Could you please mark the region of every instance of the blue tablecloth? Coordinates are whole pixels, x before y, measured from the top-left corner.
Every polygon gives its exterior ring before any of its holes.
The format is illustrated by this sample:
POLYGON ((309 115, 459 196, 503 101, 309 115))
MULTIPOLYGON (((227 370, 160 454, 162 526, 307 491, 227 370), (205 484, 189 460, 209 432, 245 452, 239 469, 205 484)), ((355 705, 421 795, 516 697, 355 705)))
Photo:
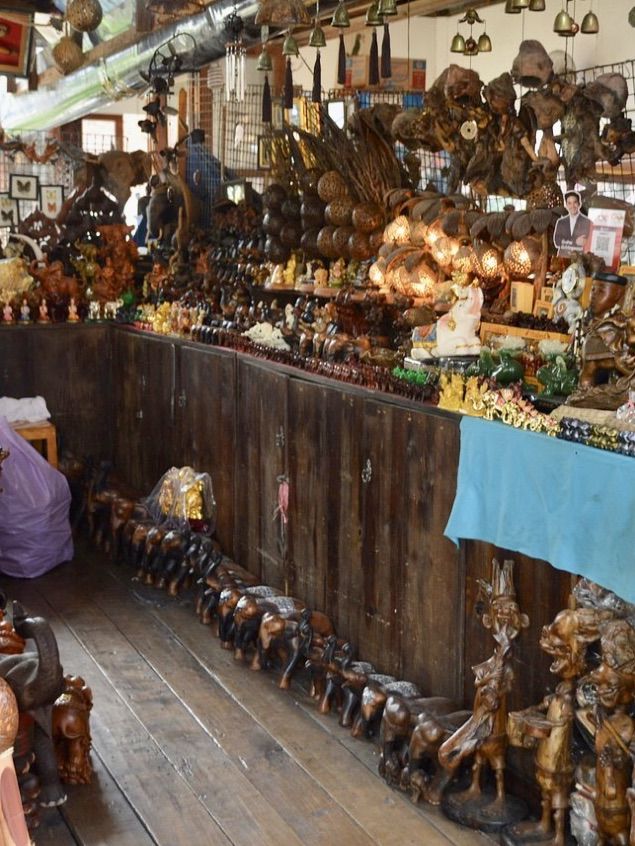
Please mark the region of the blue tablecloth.
POLYGON ((557 568, 586 576, 635 603, 635 459, 535 433, 518 430, 503 424, 465 416, 461 423, 461 442, 456 498, 444 534, 458 543, 459 538, 482 540, 547 561, 557 568))

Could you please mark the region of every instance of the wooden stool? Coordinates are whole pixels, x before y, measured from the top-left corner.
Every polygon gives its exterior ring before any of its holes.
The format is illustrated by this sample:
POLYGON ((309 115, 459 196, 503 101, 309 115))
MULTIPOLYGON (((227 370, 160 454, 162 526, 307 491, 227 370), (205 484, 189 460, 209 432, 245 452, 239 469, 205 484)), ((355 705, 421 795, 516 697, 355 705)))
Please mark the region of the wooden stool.
POLYGON ((46 446, 46 457, 48 461, 54 468, 58 467, 57 443, 56 438, 56 430, 54 424, 49 421, 41 421, 33 423, 21 423, 19 422, 11 424, 14 431, 30 442, 43 442, 46 446))

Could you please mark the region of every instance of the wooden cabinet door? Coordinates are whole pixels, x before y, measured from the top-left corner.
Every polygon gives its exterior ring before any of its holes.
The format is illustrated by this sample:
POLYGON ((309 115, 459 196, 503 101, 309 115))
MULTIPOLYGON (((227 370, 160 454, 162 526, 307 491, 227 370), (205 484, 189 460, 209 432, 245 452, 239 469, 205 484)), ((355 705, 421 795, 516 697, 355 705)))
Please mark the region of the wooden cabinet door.
POLYGON ((213 350, 183 346, 179 349, 177 402, 179 426, 178 439, 182 453, 182 461, 199 471, 210 473, 217 507, 216 531, 223 551, 233 555, 234 508, 233 493, 236 432, 235 379, 236 358, 233 352, 219 349, 213 350))
POLYGON ((456 422, 429 414, 423 414, 383 402, 367 401, 365 411, 363 461, 366 469, 362 519, 365 618, 363 635, 369 660, 379 663, 389 659, 388 668, 419 685, 426 694, 462 697, 462 669, 453 645, 463 637, 463 606, 456 598, 464 596, 464 572, 459 551, 443 534, 455 494, 455 470, 458 457, 459 434, 456 422))
POLYGON ((351 641, 356 649, 359 645, 360 622, 364 617, 360 519, 361 489, 360 441, 363 417, 363 400, 330 384, 291 379, 289 387, 289 546, 288 579, 290 592, 315 609, 326 612, 331 618, 339 635, 351 641))
POLYGON ((265 362, 239 357, 237 361, 237 395, 234 494, 234 551, 236 560, 258 576, 264 583, 281 588, 285 588, 286 532, 287 528, 278 509, 279 486, 287 474, 286 448, 287 438, 287 376, 273 369, 265 362))
POLYGON ((0 396, 8 396, 16 398, 32 395, 31 388, 31 380, 32 364, 28 346, 29 328, 20 326, 1 326, 0 331, 0 396))
POLYGON ((115 332, 113 362, 114 402, 118 413, 115 437, 115 463, 119 473, 143 495, 150 493, 162 474, 172 466, 180 463, 176 425, 176 382, 177 352, 174 343, 130 332, 115 332))

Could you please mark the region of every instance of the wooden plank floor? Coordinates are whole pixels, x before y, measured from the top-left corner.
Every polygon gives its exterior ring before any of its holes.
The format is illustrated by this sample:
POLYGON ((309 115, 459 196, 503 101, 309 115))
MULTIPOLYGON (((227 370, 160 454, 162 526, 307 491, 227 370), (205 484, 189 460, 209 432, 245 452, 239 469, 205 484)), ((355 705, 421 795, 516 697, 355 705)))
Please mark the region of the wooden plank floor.
POLYGON ((42 811, 42 824, 35 836, 36 845, 181 846, 255 846, 331 846, 337 842, 353 846, 486 846, 492 842, 486 836, 454 825, 433 808, 412 805, 405 796, 388 788, 376 773, 377 753, 373 743, 353 740, 333 716, 321 717, 299 685, 287 694, 278 689, 274 675, 251 672, 220 647, 211 630, 198 624, 189 595, 174 601, 161 592, 138 584, 125 567, 111 564, 103 555, 79 546, 75 560, 34 581, 2 579, 2 588, 33 612, 47 616, 55 630, 65 670, 82 675, 93 690, 94 704, 91 720, 95 774, 92 785, 69 788, 69 801, 60 810, 42 811))

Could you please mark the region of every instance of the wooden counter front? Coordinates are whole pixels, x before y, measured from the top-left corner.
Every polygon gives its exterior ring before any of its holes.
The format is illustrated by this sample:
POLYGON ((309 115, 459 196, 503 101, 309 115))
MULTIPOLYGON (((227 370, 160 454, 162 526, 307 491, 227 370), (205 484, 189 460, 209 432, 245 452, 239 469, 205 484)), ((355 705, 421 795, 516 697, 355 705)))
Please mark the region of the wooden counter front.
MULTIPOLYGON (((338 633, 353 642, 360 657, 375 663, 378 669, 415 681, 426 694, 447 695, 471 704, 473 689, 471 666, 491 655, 493 643, 475 611, 479 578, 489 578, 492 555, 506 553, 473 541, 457 547, 442 535, 455 494, 459 444, 458 417, 407 400, 363 389, 219 348, 145 334, 126 327, 86 324, 78 326, 0 327, 0 391, 15 396, 42 393, 57 424, 62 448, 114 461, 118 472, 140 491, 149 492, 166 469, 189 464, 211 474, 217 503, 219 538, 224 549, 264 581, 288 591, 333 617, 338 633), (289 481, 287 522, 280 509, 280 484, 289 481)), ((539 701, 554 680, 548 673, 549 661, 537 646, 540 631, 566 603, 571 576, 520 554, 508 553, 516 562, 515 578, 519 602, 532 623, 516 642, 516 681, 509 708, 520 708, 539 701)))

